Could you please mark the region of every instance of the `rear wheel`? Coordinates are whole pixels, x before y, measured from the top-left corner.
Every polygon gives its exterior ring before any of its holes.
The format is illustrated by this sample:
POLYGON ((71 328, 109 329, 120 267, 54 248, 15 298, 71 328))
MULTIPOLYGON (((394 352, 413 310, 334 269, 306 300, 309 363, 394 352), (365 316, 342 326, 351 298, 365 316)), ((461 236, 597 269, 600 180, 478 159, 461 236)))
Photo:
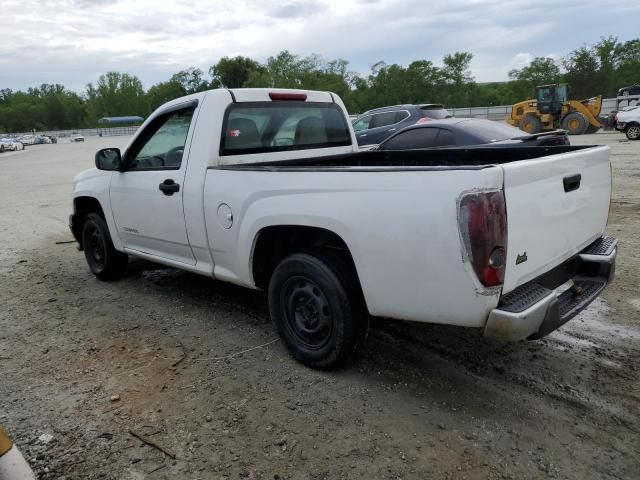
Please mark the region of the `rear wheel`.
POLYGON ((539 133, 542 129, 542 125, 540 119, 534 115, 528 114, 520 121, 519 126, 520 129, 530 134, 534 134, 539 133))
POLYGON ((128 257, 124 253, 117 251, 114 247, 108 230, 108 226, 102 216, 96 213, 89 213, 86 217, 83 227, 82 234, 82 244, 84 251, 86 260, 92 273, 102 280, 114 280, 123 276, 126 270, 128 257))
POLYGON ((626 127, 625 132, 626 135, 629 140, 639 140, 640 138, 640 125, 636 124, 633 124, 626 127))
POLYGON ((311 254, 299 253, 288 256, 276 267, 269 284, 269 308, 271 317, 290 354, 297 360, 309 367, 327 369, 336 368, 346 363, 364 342, 368 327, 368 315, 357 280, 347 258, 323 252, 311 254))
POLYGON ((563 118, 562 123, 562 128, 568 131, 569 135, 580 135, 584 134, 587 130, 589 123, 586 117, 582 113, 578 112, 573 112, 568 114, 563 118))

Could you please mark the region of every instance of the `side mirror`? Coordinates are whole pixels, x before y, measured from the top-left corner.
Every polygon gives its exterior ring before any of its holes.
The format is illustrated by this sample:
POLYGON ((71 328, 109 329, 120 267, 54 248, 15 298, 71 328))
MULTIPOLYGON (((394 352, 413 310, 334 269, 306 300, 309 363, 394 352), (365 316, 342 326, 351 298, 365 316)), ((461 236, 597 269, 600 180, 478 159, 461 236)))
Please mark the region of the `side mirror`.
POLYGON ((97 169, 102 170, 110 171, 121 170, 122 164, 122 159, 120 150, 117 148, 106 148, 98 151, 95 155, 95 164, 97 169))

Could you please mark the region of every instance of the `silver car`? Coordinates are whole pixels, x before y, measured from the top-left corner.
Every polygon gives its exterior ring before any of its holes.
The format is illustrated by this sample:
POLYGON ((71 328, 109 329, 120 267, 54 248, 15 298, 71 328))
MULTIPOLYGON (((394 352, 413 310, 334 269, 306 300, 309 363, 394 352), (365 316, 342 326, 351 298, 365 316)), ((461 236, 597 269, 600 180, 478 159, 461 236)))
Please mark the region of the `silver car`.
POLYGON ((24 149, 24 145, 20 142, 16 140, 9 138, 0 138, 0 153, 3 153, 5 151, 16 151, 24 149))

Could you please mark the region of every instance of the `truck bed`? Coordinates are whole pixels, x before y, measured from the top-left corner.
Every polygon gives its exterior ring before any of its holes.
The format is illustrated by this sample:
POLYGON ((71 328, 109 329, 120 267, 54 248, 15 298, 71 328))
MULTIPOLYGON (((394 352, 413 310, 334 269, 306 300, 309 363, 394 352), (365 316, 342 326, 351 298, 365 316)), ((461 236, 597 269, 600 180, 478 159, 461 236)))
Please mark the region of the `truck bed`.
POLYGON ((551 146, 549 147, 519 147, 509 148, 499 147, 449 148, 396 151, 366 151, 341 155, 282 160, 278 161, 265 161, 222 166, 214 168, 229 169, 257 170, 340 169, 359 167, 367 170, 374 169, 417 169, 421 170, 460 169, 480 169, 491 166, 510 163, 522 160, 533 159, 591 148, 591 146, 551 146))

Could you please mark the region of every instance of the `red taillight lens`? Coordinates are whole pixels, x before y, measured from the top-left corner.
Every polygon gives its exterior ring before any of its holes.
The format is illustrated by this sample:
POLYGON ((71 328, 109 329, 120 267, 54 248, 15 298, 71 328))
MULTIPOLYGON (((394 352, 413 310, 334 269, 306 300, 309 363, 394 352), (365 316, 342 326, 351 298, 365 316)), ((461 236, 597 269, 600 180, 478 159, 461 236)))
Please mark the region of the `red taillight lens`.
POLYGON ((269 92, 269 96, 272 101, 305 101, 307 97, 307 94, 297 93, 269 92))
POLYGON ((415 123, 418 124, 423 124, 428 122, 432 120, 428 117, 422 117, 415 123))
POLYGON ((477 192, 466 194, 461 198, 459 208, 459 224, 463 242, 467 255, 477 277, 483 285, 489 287, 502 284, 504 280, 507 235, 506 224, 506 212, 504 196, 502 191, 491 191, 487 192, 477 192))

